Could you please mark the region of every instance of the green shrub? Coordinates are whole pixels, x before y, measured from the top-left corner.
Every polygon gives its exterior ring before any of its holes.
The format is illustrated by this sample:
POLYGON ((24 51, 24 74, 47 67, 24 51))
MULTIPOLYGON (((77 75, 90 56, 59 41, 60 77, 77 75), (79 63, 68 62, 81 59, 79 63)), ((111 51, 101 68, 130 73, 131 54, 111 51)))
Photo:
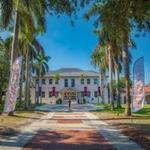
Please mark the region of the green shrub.
POLYGON ((2 113, 4 108, 4 99, 1 104, 0 102, 0 113, 2 113))
POLYGON ((60 98, 56 100, 56 104, 62 104, 62 99, 60 98))
MULTIPOLYGON (((16 106, 15 109, 16 111, 21 110, 25 110, 25 100, 22 100, 21 103, 21 105, 18 99, 16 102, 16 106)), ((30 110, 34 110, 35 108, 35 104, 33 104, 31 100, 30 100, 29 104, 30 102, 30 107, 29 105, 30 109, 30 110)))

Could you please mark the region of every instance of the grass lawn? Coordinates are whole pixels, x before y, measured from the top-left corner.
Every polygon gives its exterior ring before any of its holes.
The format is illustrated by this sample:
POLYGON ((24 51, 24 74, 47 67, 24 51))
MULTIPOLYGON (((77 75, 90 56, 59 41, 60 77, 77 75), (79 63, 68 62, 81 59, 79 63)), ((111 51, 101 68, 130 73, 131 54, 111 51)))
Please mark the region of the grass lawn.
POLYGON ((120 109, 117 109, 113 111, 110 110, 110 105, 102 105, 103 108, 104 106, 104 110, 93 111, 94 114, 98 116, 101 120, 105 121, 110 124, 117 127, 119 129, 121 129, 122 133, 129 136, 130 138, 138 143, 144 147, 144 148, 149 150, 150 140, 150 105, 145 105, 143 109, 141 111, 134 113, 133 113, 131 117, 128 117, 124 115, 124 107, 120 109))
POLYGON ((13 116, 4 115, 0 115, 0 136, 5 135, 10 135, 18 133, 21 129, 23 127, 24 127, 32 122, 34 122, 34 121, 39 119, 46 113, 41 112, 29 111, 30 112, 24 111, 18 111, 16 112, 15 112, 13 116))

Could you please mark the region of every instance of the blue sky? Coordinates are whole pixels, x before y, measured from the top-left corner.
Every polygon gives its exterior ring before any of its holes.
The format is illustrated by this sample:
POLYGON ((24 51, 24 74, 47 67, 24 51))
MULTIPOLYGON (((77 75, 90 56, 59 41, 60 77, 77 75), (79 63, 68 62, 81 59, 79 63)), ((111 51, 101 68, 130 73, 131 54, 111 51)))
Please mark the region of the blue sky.
POLYGON ((92 49, 94 48, 97 42, 97 38, 93 33, 93 27, 91 23, 88 23, 81 18, 78 18, 75 22, 75 27, 71 26, 70 19, 69 17, 65 16, 63 16, 59 18, 48 16, 47 17, 47 33, 42 36, 38 38, 39 40, 43 45, 48 55, 50 55, 52 58, 49 63, 50 69, 57 69, 61 67, 77 67, 83 69, 90 70, 88 69, 93 69, 93 66, 91 66, 90 57, 92 49))
POLYGON ((150 83, 150 34, 147 34, 147 35, 143 37, 144 36, 142 36, 138 38, 134 36, 133 38, 136 43, 137 49, 135 49, 131 50, 132 58, 133 58, 133 62, 135 62, 135 60, 142 56, 144 56, 144 59, 145 63, 144 61, 145 65, 144 63, 145 69, 145 81, 146 83, 150 83))
MULTIPOLYGON (((91 65, 91 60, 90 58, 92 51, 97 43, 98 40, 96 36, 94 35, 93 30, 93 22, 91 21, 86 21, 81 17, 83 16, 78 16, 78 18, 75 22, 75 26, 73 28, 71 25, 69 17, 68 17, 64 15, 59 18, 52 16, 47 16, 47 32, 42 36, 38 37, 39 40, 45 48, 47 55, 50 55, 52 58, 49 63, 50 68, 51 70, 58 69, 62 67, 75 67, 87 70, 92 70, 96 69, 91 65)), ((145 58, 145 69, 146 83, 150 83, 150 49, 149 51, 150 43, 150 35, 146 35, 145 37, 138 37, 138 38, 133 35, 133 38, 136 43, 137 47, 137 49, 135 50, 131 50, 133 62, 138 58, 142 56, 146 57, 145 58)))

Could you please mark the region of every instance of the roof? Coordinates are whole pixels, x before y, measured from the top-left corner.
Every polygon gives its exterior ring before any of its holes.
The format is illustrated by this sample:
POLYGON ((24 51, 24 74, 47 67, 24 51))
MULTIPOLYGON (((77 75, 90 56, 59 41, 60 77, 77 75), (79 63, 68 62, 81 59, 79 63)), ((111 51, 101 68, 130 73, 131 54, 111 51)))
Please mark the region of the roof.
POLYGON ((84 71, 78 68, 61 68, 59 69, 50 71, 49 73, 59 73, 72 72, 79 72, 84 71))
POLYGON ((61 69, 51 71, 46 74, 45 77, 55 76, 53 75, 58 74, 62 77, 80 77, 82 75, 86 77, 98 77, 99 75, 99 73, 91 70, 82 70, 78 68, 59 68, 61 69))
POLYGON ((150 85, 146 85, 148 86, 145 86, 145 93, 150 93, 150 85))

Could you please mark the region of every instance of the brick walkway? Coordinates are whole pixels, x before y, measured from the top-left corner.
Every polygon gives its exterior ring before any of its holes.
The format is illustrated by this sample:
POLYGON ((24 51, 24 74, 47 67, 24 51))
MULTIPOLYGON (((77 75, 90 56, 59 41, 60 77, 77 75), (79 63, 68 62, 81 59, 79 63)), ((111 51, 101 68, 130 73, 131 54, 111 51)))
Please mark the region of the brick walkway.
POLYGON ((144 150, 139 145, 132 141, 127 137, 121 134, 119 130, 103 121, 98 119, 99 118, 86 110, 92 108, 88 105, 83 107, 75 105, 71 107, 73 112, 68 112, 67 107, 62 107, 61 111, 59 106, 55 106, 52 110, 50 106, 44 105, 46 106, 42 106, 41 110, 43 109, 48 111, 48 113, 42 117, 42 118, 31 123, 30 125, 24 126, 20 129, 20 134, 10 137, 0 137, 0 150, 108 150, 112 149, 121 150, 144 150))
POLYGON ((80 112, 65 112, 61 113, 57 112, 56 114, 55 112, 51 118, 46 123, 48 128, 49 125, 49 129, 43 130, 39 130, 37 134, 33 137, 31 141, 25 145, 25 146, 22 150, 73 150, 107 150, 112 149, 112 145, 101 135, 99 133, 96 129, 88 124, 89 120, 88 116, 84 113, 80 112))

